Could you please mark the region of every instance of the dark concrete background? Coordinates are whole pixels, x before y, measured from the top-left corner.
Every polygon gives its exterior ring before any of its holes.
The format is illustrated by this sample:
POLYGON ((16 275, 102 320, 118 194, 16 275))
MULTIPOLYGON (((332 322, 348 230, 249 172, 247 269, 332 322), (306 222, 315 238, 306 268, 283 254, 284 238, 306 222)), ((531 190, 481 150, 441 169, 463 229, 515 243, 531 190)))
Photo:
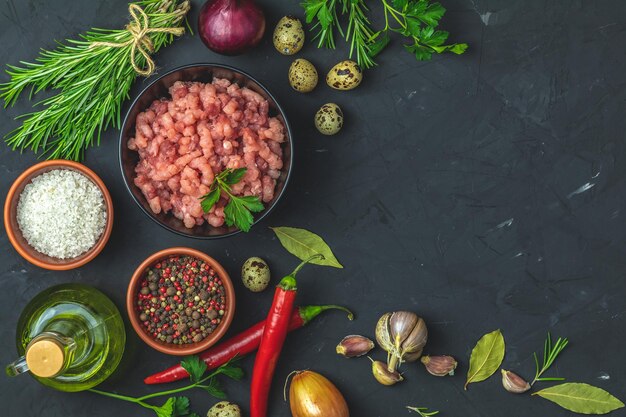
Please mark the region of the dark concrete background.
MULTIPOLYGON (((102 289, 122 308, 129 275, 153 251, 176 245, 194 246, 219 259, 235 279, 238 311, 230 335, 263 318, 271 301, 271 290, 259 295, 246 291, 237 278, 241 263, 250 256, 262 256, 271 263, 275 281, 297 262, 283 250, 267 226, 286 225, 310 228, 326 238, 345 267, 344 271, 310 266, 300 277, 299 303, 344 303, 357 311, 358 319, 350 324, 341 314, 328 314, 287 339, 271 396, 270 416, 290 416, 288 405, 282 402, 282 382, 290 370, 310 368, 329 376, 346 396, 353 416, 404 416, 404 405, 426 406, 448 416, 565 416, 570 414, 540 398, 507 394, 496 377, 462 391, 470 350, 481 335, 501 327, 508 345, 504 366, 530 378, 535 371, 531 352, 540 350, 547 330, 572 340, 550 374, 596 385, 626 400, 624 348, 626 341, 626 228, 623 211, 626 204, 626 159, 623 133, 626 129, 626 3, 619 1, 545 1, 445 0, 448 11, 443 24, 456 41, 467 41, 471 47, 464 56, 439 56, 428 62, 417 62, 395 42, 379 59, 380 67, 367 72, 362 86, 349 93, 333 91, 322 84, 308 96, 292 92, 285 76, 292 58, 276 54, 267 35, 261 46, 247 55, 229 59, 206 50, 197 36, 186 36, 156 56, 160 72, 192 62, 221 62, 245 69, 265 83, 287 109, 297 148, 294 176, 280 207, 249 233, 218 241, 198 241, 175 236, 154 224, 135 206, 122 183, 117 161, 117 130, 108 130, 99 148, 89 151, 85 163, 103 177, 115 200, 116 222, 111 240, 102 254, 87 266, 70 272, 48 272, 26 263, 10 246, 4 233, 0 238, 0 356, 2 364, 15 359, 14 325, 22 308, 37 292, 60 282, 84 282, 102 289), (378 316, 393 309, 410 309, 424 316, 432 333, 425 352, 454 354, 461 362, 455 378, 433 378, 413 363, 404 367, 406 382, 387 389, 372 380, 368 359, 346 360, 334 354, 334 345, 348 333, 371 335, 378 316), (311 122, 316 109, 329 100, 341 104, 348 120, 341 134, 331 138, 318 135, 311 122)), ((126 1, 0 0, 1 64, 34 59, 38 50, 92 26, 119 27, 125 23, 126 1)), ((0 376, 1 415, 8 417, 97 416, 151 416, 151 411, 88 393, 66 394, 46 389, 27 376, 14 379, 0 376)), ((142 385, 143 377, 177 361, 147 348, 131 333, 124 368, 101 388, 142 395, 156 389, 142 385)), ((14 178, 37 159, 30 153, 19 155, 4 147, 0 156, 0 193, 4 195, 14 178)), ((344 44, 335 51, 318 50, 309 43, 299 57, 309 58, 322 73, 347 55, 344 44)), ((270 32, 279 17, 290 12, 303 16, 296 2, 262 1, 270 32)), ((246 410, 252 357, 242 362, 249 376, 243 383, 226 383, 229 396, 246 410)), ((22 99, 15 108, 2 112, 1 135, 18 126, 12 117, 28 111, 31 104, 22 99)), ((203 415, 215 400, 200 392, 190 393, 193 409, 203 415)), ((194 1, 191 20, 194 24, 201 1, 194 1)), ((138 81, 131 94, 135 95, 146 81, 138 81)), ((382 359, 385 355, 378 349, 371 356, 382 359)))

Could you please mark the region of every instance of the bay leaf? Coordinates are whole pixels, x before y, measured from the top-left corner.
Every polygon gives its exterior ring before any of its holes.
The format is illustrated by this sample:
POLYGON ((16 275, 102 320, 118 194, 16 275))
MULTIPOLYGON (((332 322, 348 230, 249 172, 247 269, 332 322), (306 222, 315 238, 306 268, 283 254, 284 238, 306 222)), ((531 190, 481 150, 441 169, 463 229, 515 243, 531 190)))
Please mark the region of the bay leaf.
POLYGON ((624 407, 624 403, 603 389, 584 383, 565 383, 553 386, 531 394, 536 395, 551 401, 572 412, 584 414, 606 414, 617 409, 624 407))
POLYGON ((289 227, 273 227, 272 229, 285 249, 295 256, 304 261, 315 255, 322 255, 324 258, 311 260, 310 263, 314 264, 339 268, 343 268, 332 252, 330 248, 321 237, 312 232, 304 229, 289 227))
POLYGON ((470 364, 467 376, 467 380, 464 387, 466 391, 468 386, 471 383, 483 381, 493 375, 500 366, 505 354, 505 343, 504 338, 500 330, 498 329, 481 337, 472 351, 470 358, 470 364))

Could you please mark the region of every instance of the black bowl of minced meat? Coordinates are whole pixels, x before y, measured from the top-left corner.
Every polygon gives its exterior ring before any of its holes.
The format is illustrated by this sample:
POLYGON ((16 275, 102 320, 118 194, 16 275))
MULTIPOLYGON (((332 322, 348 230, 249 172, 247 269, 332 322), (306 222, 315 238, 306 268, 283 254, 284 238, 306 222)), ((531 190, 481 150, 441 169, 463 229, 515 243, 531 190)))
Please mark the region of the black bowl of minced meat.
POLYGON ((227 169, 245 168, 245 175, 231 187, 231 193, 237 197, 254 196, 263 204, 263 210, 253 214, 253 225, 269 214, 284 192, 289 179, 293 152, 292 134, 283 110, 269 91, 249 74, 229 66, 214 64, 194 64, 177 68, 161 76, 146 87, 133 102, 124 121, 120 137, 119 152, 120 166, 127 189, 142 211, 161 226, 177 234, 194 238, 209 239, 230 236, 241 231, 235 226, 230 226, 224 210, 230 199, 223 192, 217 202, 206 212, 201 205, 202 197, 211 191, 215 176, 227 169))

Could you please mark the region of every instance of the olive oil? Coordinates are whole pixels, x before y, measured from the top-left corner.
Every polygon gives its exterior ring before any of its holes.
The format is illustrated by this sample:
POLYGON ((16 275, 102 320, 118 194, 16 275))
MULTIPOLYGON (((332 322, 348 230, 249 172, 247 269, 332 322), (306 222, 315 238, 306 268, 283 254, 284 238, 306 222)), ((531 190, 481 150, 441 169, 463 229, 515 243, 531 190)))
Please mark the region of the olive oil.
POLYGON ((6 368, 7 375, 13 376, 28 371, 41 383, 58 390, 71 392, 85 390, 100 383, 113 373, 122 358, 126 336, 122 319, 117 307, 103 294, 94 288, 80 284, 62 284, 48 289, 34 297, 24 310, 18 322, 17 331, 17 346, 19 354, 24 356, 6 368))

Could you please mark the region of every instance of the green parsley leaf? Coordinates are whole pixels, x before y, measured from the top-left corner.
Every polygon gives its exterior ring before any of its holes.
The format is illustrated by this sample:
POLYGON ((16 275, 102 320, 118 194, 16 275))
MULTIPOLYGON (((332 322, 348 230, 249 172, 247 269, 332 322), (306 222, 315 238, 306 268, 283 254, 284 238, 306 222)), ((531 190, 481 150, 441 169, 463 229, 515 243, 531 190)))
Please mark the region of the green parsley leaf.
POLYGON ((414 37, 418 38, 422 36, 422 25, 421 21, 415 18, 407 17, 406 20, 406 29, 401 33, 404 35, 410 37, 414 37))
POLYGON ((178 417, 187 416, 189 413, 189 401, 188 397, 181 396, 179 397, 175 397, 174 408, 173 412, 172 417, 178 417))
POLYGON ((211 209, 219 200, 221 192, 218 186, 214 189, 204 196, 202 197, 201 206, 204 212, 208 213, 211 209))
POLYGON ((248 232, 254 220, 252 215, 250 211, 246 209, 246 208, 239 199, 235 197, 230 199, 229 203, 224 208, 225 221, 228 226, 232 226, 234 225, 244 232, 248 232))
POLYGON ((445 31, 433 31, 429 32, 429 36, 422 39, 422 43, 429 46, 433 47, 442 45, 447 39, 449 35, 449 33, 445 31))
POLYGON ((191 381, 196 384, 200 380, 207 369, 207 365, 196 355, 192 355, 185 358, 181 361, 181 366, 189 373, 191 381))
POLYGON ((422 45, 418 43, 415 43, 411 45, 404 45, 405 49, 415 55, 417 60, 423 61, 431 59, 432 55, 432 50, 429 48, 422 45))
POLYGON ((264 207, 257 196, 244 196, 242 197, 238 197, 238 198, 246 208, 252 212, 259 212, 263 211, 264 207))
POLYGON ((254 220, 251 212, 261 212, 264 208, 262 204, 256 196, 248 196, 240 197, 232 195, 231 194, 229 203, 226 206, 224 210, 226 224, 230 226, 234 225, 244 232, 248 232, 254 220))
POLYGON ((326 3, 325 0, 308 0, 301 3, 301 6, 305 9, 306 23, 311 23, 315 18, 321 8, 325 6, 326 3))
POLYGON ((325 3, 324 3, 317 13, 317 17, 323 29, 324 28, 328 28, 332 25, 333 19, 333 15, 331 11, 325 3))
POLYGON ((201 417, 196 413, 194 412, 190 414, 189 413, 188 417, 201 417))
POLYGON ((236 169, 228 169, 224 171, 227 172, 227 173, 224 180, 225 183, 231 185, 237 184, 243 177, 246 173, 247 172, 247 168, 238 168, 236 169))
POLYGON ((213 378, 210 381, 208 385, 203 385, 197 386, 203 389, 210 395, 219 399, 226 399, 227 397, 220 383, 217 379, 213 378))
POLYGON ((408 0, 393 0, 392 4, 395 9, 402 12, 405 11, 408 4, 408 0))
POLYGON ((242 368, 238 366, 235 366, 227 364, 222 368, 224 369, 220 369, 221 373, 231 378, 232 379, 237 381, 241 380, 244 376, 244 372, 242 368))
POLYGON ((428 6, 425 11, 418 15, 416 17, 422 21, 427 25, 435 27, 439 24, 439 21, 442 17, 445 14, 446 10, 441 4, 437 2, 438 3, 433 3, 428 6))
POLYGON ((171 397, 167 399, 167 400, 162 406, 153 408, 158 417, 172 417, 173 415, 176 398, 175 397, 171 397))
POLYGON ((229 169, 224 170, 216 176, 211 186, 211 191, 202 197, 201 206, 205 213, 209 212, 214 205, 218 202, 223 192, 229 197, 229 201, 224 209, 225 222, 229 227, 234 225, 244 232, 248 232, 254 220, 251 212, 260 212, 264 210, 264 206, 257 196, 237 196, 232 194, 231 185, 239 183, 247 171, 247 168, 229 169))

